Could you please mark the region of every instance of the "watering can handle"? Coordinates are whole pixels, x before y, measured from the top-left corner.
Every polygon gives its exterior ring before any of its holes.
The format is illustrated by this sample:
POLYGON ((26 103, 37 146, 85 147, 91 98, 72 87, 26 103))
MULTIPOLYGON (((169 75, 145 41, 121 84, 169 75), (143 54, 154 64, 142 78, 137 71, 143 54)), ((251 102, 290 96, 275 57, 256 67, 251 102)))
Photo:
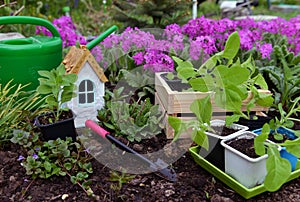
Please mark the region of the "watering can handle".
POLYGON ((118 27, 115 25, 112 26, 104 32, 101 34, 96 38, 86 45, 86 47, 90 50, 103 40, 112 33, 116 30, 117 30, 118 27))
POLYGON ((57 29, 56 29, 52 23, 44 19, 35 17, 27 16, 2 16, 4 17, 0 17, 0 25, 3 24, 26 24, 37 25, 45 27, 51 32, 53 37, 57 37, 61 38, 60 34, 57 29))

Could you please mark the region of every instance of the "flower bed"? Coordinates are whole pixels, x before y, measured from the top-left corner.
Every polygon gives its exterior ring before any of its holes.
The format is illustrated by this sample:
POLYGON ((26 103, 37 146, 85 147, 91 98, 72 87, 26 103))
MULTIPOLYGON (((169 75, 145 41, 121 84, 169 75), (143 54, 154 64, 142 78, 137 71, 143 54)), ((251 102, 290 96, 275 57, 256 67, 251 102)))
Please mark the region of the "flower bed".
MULTIPOLYGON (((235 58, 235 62, 239 59, 243 64, 247 62, 247 58, 252 55, 258 67, 270 66, 282 62, 284 69, 287 69, 281 58, 289 60, 292 65, 299 57, 291 57, 300 51, 298 31, 300 17, 285 20, 280 18, 269 21, 256 22, 250 19, 234 21, 228 19, 214 20, 201 17, 181 26, 174 24, 168 26, 162 30, 144 30, 136 28, 127 28, 124 32, 110 36, 106 39, 96 48, 92 50, 101 66, 107 69, 105 73, 109 79, 106 101, 107 108, 103 109, 98 114, 99 123, 120 135, 126 128, 133 134, 132 130, 137 133, 137 123, 141 130, 145 125, 158 126, 161 119, 157 106, 153 108, 149 98, 154 98, 154 75, 150 72, 174 71, 176 67, 172 56, 176 56, 193 64, 198 67, 214 54, 222 52, 228 36, 236 31, 240 37, 240 43, 241 47, 235 58), (137 91, 132 95, 129 88, 125 88, 125 93, 117 85, 121 79, 137 91), (114 100, 121 100, 127 95, 134 97, 125 105, 113 103, 114 100), (276 51, 284 53, 286 57, 278 57, 276 51), (277 49, 286 45, 287 49, 277 49), (114 120, 119 114, 119 120, 114 120)), ((126 175, 116 176, 112 173, 112 181, 120 180, 121 187, 111 186, 110 188, 104 187, 103 192, 95 186, 90 186, 92 171, 89 159, 90 155, 80 144, 61 141, 54 143, 41 142, 34 127, 30 121, 31 115, 25 113, 26 107, 22 107, 20 114, 13 114, 7 118, 8 122, 3 122, 0 129, 4 128, 5 141, 10 140, 13 130, 16 141, 23 147, 22 153, 25 157, 22 161, 22 165, 27 167, 26 173, 34 178, 48 178, 54 175, 62 176, 68 175, 74 185, 80 186, 87 195, 100 195, 104 197, 110 192, 119 194, 123 184, 130 182, 135 183, 126 178, 126 175), (18 123, 23 121, 21 118, 27 121, 24 125, 18 123), (21 131, 14 131, 15 127, 21 131), (4 127, 9 126, 9 131, 4 127)), ((77 43, 86 44, 86 39, 76 32, 76 28, 69 17, 63 17, 53 22, 61 33, 64 43, 65 51, 77 43)), ((150 190, 158 180, 152 177, 138 175, 135 179, 138 183, 129 189, 134 191, 134 187, 145 187, 150 190)), ((162 184, 172 188, 164 190, 167 196, 180 196, 181 192, 176 194, 174 186, 164 181, 162 184)), ((136 148, 140 148, 137 135, 126 139, 136 148)), ((184 181, 191 176, 189 170, 180 171, 180 180, 184 181)), ((208 102, 197 102, 193 108, 195 112, 198 106, 207 106, 208 102)), ((295 82, 295 96, 297 96, 300 82, 295 82)), ((30 97, 24 97, 26 103, 37 100, 30 97)), ((179 170, 181 162, 174 162, 175 169, 179 170)), ((157 145, 159 141, 153 136, 153 145, 157 145)), ((24 197, 31 184, 29 184, 24 193, 20 198, 24 197)), ((206 191, 197 194, 205 195, 210 193, 206 191)), ((161 132, 160 128, 154 128, 156 132, 161 132)), ((94 181, 104 180, 96 177, 94 181)), ((209 179, 199 180, 207 183, 209 179)), ((290 79, 283 78, 290 82, 294 81, 290 79)), ((188 192, 185 197, 191 196, 188 192)), ((291 74, 286 71, 286 76, 291 74)), ((183 156, 180 160, 187 158, 183 156)), ((234 195, 230 193, 225 196, 234 195)), ((233 197, 240 199, 237 195, 233 197)), ((199 167, 194 169, 198 171, 199 167)), ((201 183, 197 183, 201 187, 201 183)))

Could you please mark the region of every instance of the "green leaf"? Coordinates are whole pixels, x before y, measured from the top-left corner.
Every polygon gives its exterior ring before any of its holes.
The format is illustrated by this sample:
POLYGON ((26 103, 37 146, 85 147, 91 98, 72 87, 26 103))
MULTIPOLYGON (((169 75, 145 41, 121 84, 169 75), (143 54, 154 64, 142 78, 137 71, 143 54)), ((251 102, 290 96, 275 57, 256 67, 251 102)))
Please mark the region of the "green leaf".
POLYGON ((50 172, 52 167, 51 165, 52 164, 47 161, 44 162, 44 167, 47 172, 50 172))
POLYGON ((68 170, 71 170, 72 168, 72 164, 67 162, 68 163, 64 163, 64 167, 68 170))
POLYGON ((67 174, 63 172, 61 172, 61 168, 59 167, 54 167, 52 173, 52 174, 64 176, 67 174))
POLYGON ((198 74, 194 71, 194 68, 182 68, 178 70, 177 69, 179 79, 180 78, 187 79, 195 76, 196 75, 198 74))
POLYGON ((212 106, 210 98, 210 95, 207 95, 205 98, 194 100, 190 106, 190 110, 195 114, 197 118, 200 123, 210 123, 210 122, 212 115, 212 106))
POLYGON ((235 114, 234 114, 230 116, 226 116, 225 123, 226 121, 226 126, 229 126, 233 124, 234 123, 238 122, 239 118, 240 120, 241 115, 235 114))
POLYGON ((182 62, 178 63, 178 67, 176 69, 177 72, 181 72, 179 71, 186 69, 190 70, 194 70, 193 64, 189 61, 180 61, 182 62))
POLYGON ((222 56, 230 60, 234 58, 238 52, 240 48, 240 39, 239 35, 237 31, 235 31, 229 36, 226 42, 224 50, 222 56))
POLYGON ((266 89, 267 91, 268 87, 267 83, 264 78, 261 74, 258 74, 254 79, 255 81, 255 85, 256 83, 259 87, 260 86, 261 89, 266 89))
MULTIPOLYGON (((70 101, 74 96, 74 93, 73 93, 75 86, 71 85, 72 86, 65 86, 63 89, 61 96, 61 101, 62 103, 70 101)), ((75 95, 76 97, 76 94, 75 95)))
POLYGON ((173 72, 168 72, 166 76, 168 80, 173 80, 174 78, 175 77, 173 72))
POLYGON ((217 63, 218 60, 217 59, 218 55, 215 55, 211 57, 207 60, 206 61, 203 65, 200 65, 202 66, 198 69, 201 69, 205 67, 208 69, 211 69, 215 67, 217 63))
POLYGON ((67 81, 69 83, 75 83, 77 81, 78 77, 78 75, 76 74, 66 74, 65 76, 64 74, 63 81, 67 81))
POLYGON ((65 67, 63 64, 61 64, 57 67, 56 71, 57 70, 58 75, 62 76, 65 75, 66 72, 65 67))
POLYGON ((298 157, 296 158, 300 158, 300 138, 298 138, 294 140, 287 140, 283 143, 279 145, 286 147, 286 150, 296 156, 298 157))
POLYGON ((265 146, 265 142, 268 137, 268 134, 264 133, 261 134, 255 137, 254 142, 254 146, 256 154, 260 156, 264 155, 266 152, 265 146))
POLYGON ((83 181, 82 185, 86 190, 90 184, 91 186, 92 182, 93 181, 89 180, 84 182, 83 181))
POLYGON ((49 105, 53 106, 57 106, 58 104, 58 103, 55 97, 53 96, 49 96, 51 95, 47 96, 46 101, 49 105))
POLYGON ((215 97, 214 98, 216 105, 224 109, 236 112, 240 112, 241 110, 242 102, 242 98, 239 94, 243 94, 238 87, 234 86, 230 86, 230 88, 220 89, 216 89, 215 97))
POLYGON ((268 123, 265 123, 262 128, 262 134, 266 134, 269 135, 270 131, 270 127, 268 123))
POLYGON ((51 72, 50 74, 49 72, 44 70, 40 70, 39 72, 38 70, 38 74, 43 77, 45 77, 49 79, 51 79, 51 75, 50 77, 51 72))
POLYGON ((181 64, 183 61, 183 60, 175 56, 172 56, 172 58, 177 64, 181 64))
POLYGON ((77 182, 77 178, 75 176, 71 176, 70 179, 70 181, 74 184, 78 183, 77 182))
POLYGON ((50 86, 51 86, 51 87, 56 85, 55 81, 56 82, 57 81, 43 78, 38 78, 39 81, 41 86, 43 85, 50 86))
POLYGON ((176 141, 182 133, 182 132, 186 131, 186 129, 185 125, 182 121, 182 120, 177 117, 171 116, 168 117, 168 122, 170 125, 174 130, 174 136, 173 141, 176 141))
POLYGON ((257 104, 261 106, 268 107, 272 105, 274 101, 273 95, 271 94, 267 94, 261 93, 260 95, 259 93, 259 97, 256 101, 256 105, 257 104))
POLYGON ((267 174, 265 178, 264 184, 267 190, 271 192, 277 191, 287 180, 290 176, 291 172, 291 166, 290 162, 286 159, 280 157, 280 154, 277 148, 278 147, 270 146, 272 147, 268 147, 268 158, 266 162, 267 174))
POLYGON ((236 63, 229 67, 228 67, 224 65, 218 65, 215 70, 214 73, 216 76, 219 76, 220 80, 223 84, 225 86, 227 86, 227 84, 232 85, 239 85, 243 83, 248 80, 250 75, 250 71, 248 69, 244 68, 242 68, 240 64, 236 63))
POLYGON ((297 163, 295 169, 295 170, 299 170, 300 168, 300 161, 297 161, 297 163))
POLYGON ((281 116, 285 116, 286 114, 285 110, 283 108, 282 103, 279 103, 278 105, 278 109, 281 116))
POLYGON ((202 78, 193 78, 189 80, 189 83, 194 91, 203 92, 208 92, 208 88, 207 85, 208 83, 202 78))
POLYGON ((52 91, 52 87, 49 85, 40 85, 39 87, 38 85, 37 91, 38 93, 43 94, 50 94, 52 91))
POLYGON ((193 137, 192 138, 194 142, 198 145, 199 145, 207 150, 209 149, 209 143, 208 138, 206 134, 203 130, 193 130, 192 135, 193 137))
POLYGON ((265 154, 266 153, 265 142, 268 138, 270 133, 270 128, 269 123, 268 125, 267 123, 263 125, 261 134, 255 137, 254 142, 254 146, 256 154, 261 156, 265 154))

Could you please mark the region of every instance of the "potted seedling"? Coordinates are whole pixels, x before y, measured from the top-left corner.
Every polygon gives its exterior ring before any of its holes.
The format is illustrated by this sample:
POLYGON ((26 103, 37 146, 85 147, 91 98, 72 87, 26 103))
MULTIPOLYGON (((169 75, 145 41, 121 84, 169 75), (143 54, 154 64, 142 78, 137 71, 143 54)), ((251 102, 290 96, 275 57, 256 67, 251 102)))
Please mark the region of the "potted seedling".
POLYGON ((74 84, 77 79, 77 74, 66 74, 65 66, 62 64, 56 68, 49 71, 38 71, 39 75, 43 78, 38 79, 40 84, 37 89, 37 92, 46 96, 45 102, 48 112, 40 115, 35 118, 35 122, 36 126, 40 128, 44 140, 54 140, 58 138, 64 139, 67 137, 72 137, 73 140, 76 140, 76 132, 75 128, 74 123, 75 114, 68 108, 64 107, 64 103, 69 101, 76 96, 74 91, 76 87, 74 84))
POLYGON ((274 178, 278 178, 278 176, 274 176, 274 172, 277 174, 281 171, 280 169, 284 170, 289 164, 285 159, 281 159, 279 155, 279 151, 280 147, 269 141, 254 138, 257 136, 254 132, 246 131, 237 135, 226 140, 221 141, 222 146, 224 146, 225 150, 225 172, 234 178, 243 185, 248 188, 252 188, 265 182, 265 185, 269 191, 275 191, 286 181, 289 176, 289 172, 284 172, 281 177, 282 177, 283 181, 274 178), (280 170, 274 170, 275 169, 279 169, 280 170), (268 150, 266 153, 266 149, 268 150))
POLYGON ((274 142, 280 144, 282 147, 280 154, 282 158, 286 158, 290 163, 293 171, 295 170, 298 162, 298 158, 300 158, 300 131, 291 129, 294 125, 295 122, 300 122, 300 119, 292 117, 296 114, 300 112, 300 104, 299 106, 300 96, 292 101, 293 105, 289 109, 287 113, 283 108, 283 104, 279 102, 278 107, 280 115, 281 116, 273 118, 268 125, 270 129, 269 131, 265 131, 266 134, 263 134, 263 129, 258 129, 254 131, 257 134, 262 134, 266 136, 274 142))

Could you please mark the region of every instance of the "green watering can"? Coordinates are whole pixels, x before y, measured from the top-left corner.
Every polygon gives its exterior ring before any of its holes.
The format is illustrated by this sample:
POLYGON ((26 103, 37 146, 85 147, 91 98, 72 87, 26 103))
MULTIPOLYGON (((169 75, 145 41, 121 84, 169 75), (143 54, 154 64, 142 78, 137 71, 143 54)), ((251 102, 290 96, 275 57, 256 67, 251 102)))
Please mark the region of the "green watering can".
MULTIPOLYGON (((60 34, 54 26, 48 21, 40 18, 25 16, 7 16, 3 17, 0 17, 0 24, 29 24, 42 26, 48 29, 52 33, 52 37, 42 36, 36 36, 27 38, 4 40, 0 42, 0 84, 5 84, 13 78, 13 83, 20 84, 25 84, 32 83, 23 90, 35 90, 39 84, 38 80, 39 76, 37 72, 40 70, 50 70, 57 67, 62 61, 62 42, 60 34)), ((86 45, 89 50, 90 50, 118 28, 114 25, 86 45)))
POLYGON ((52 33, 52 37, 44 36, 37 36, 26 38, 12 39, 0 41, 0 83, 5 84, 12 79, 15 84, 25 84, 32 83, 23 90, 35 90, 39 84, 38 79, 39 76, 37 71, 42 70, 50 70, 58 66, 62 60, 62 40, 60 35, 56 28, 48 21, 40 18, 25 16, 5 16, 0 18, 0 25, 7 24, 26 24, 37 25, 45 27, 52 33))

